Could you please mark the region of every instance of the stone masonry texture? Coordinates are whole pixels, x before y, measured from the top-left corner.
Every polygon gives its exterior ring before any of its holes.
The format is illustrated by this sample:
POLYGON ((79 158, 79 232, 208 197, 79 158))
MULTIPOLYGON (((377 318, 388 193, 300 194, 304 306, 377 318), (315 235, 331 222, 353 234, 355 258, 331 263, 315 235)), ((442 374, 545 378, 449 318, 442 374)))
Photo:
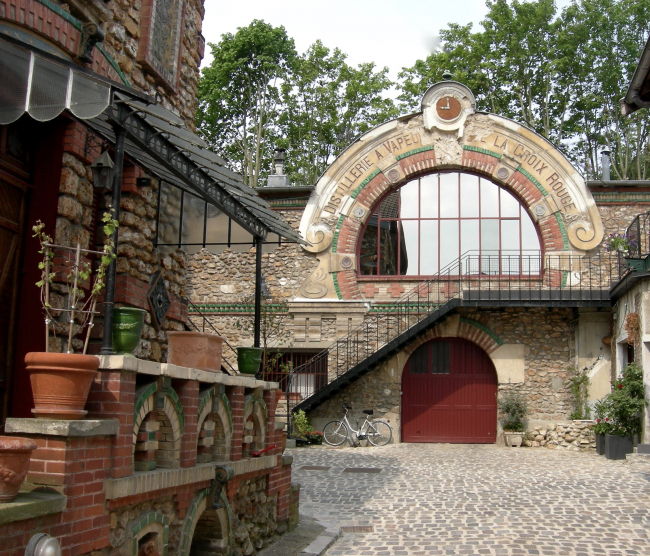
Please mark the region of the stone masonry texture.
POLYGON ((290 450, 294 457, 294 479, 301 484, 301 514, 344 528, 344 535, 327 551, 327 556, 375 556, 474 555, 598 556, 649 555, 648 529, 650 525, 648 463, 639 469, 623 461, 612 461, 593 453, 477 445, 399 444, 378 448, 311 448, 290 450), (379 473, 348 473, 348 468, 380 468, 379 473), (302 466, 323 466, 328 470, 306 470, 302 466))

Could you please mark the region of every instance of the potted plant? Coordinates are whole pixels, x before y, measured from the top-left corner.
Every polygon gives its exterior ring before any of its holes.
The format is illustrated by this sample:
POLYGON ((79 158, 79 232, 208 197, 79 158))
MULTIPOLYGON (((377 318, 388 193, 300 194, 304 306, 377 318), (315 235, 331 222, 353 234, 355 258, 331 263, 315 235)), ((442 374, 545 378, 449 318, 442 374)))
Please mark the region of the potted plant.
POLYGON ((168 332, 168 352, 167 361, 171 364, 213 372, 221 373, 222 348, 223 338, 215 334, 196 331, 181 331, 179 332, 168 332))
POLYGON ((303 410, 298 411, 293 413, 292 425, 294 436, 297 446, 303 446, 311 443, 308 437, 310 435, 314 432, 314 429, 309 422, 308 418, 303 410))
POLYGON ((122 306, 113 308, 113 317, 112 340, 113 349, 116 354, 128 357, 134 357, 132 353, 137 347, 140 341, 142 329, 144 325, 144 317, 146 311, 139 308, 122 306))
POLYGON ((26 354, 25 360, 31 383, 35 407, 32 411, 37 418, 60 419, 81 419, 88 413, 83 409, 99 364, 99 359, 86 353, 96 311, 97 299, 103 287, 107 267, 115 257, 114 246, 110 238, 118 225, 110 209, 102 217, 104 232, 107 238, 103 251, 82 250, 79 241, 75 248, 55 245, 51 237, 44 232, 44 224, 39 220, 33 228, 34 235, 40 242, 43 261, 38 265, 42 272, 41 280, 35 284, 41 289, 41 299, 45 317, 45 352, 34 352, 26 354), (55 279, 68 281, 66 307, 52 307, 51 290, 55 279), (57 332, 67 338, 62 353, 51 353, 50 333, 56 337, 57 332), (86 328, 80 353, 74 353, 73 341, 78 334, 83 335, 86 328), (97 255, 98 263, 94 273, 87 255, 97 255), (89 287, 89 294, 85 295, 83 287, 87 283, 89 287))
POLYGON ((648 270, 647 265, 647 258, 639 258, 638 253, 639 243, 636 237, 626 234, 619 234, 611 233, 604 243, 605 249, 609 252, 616 252, 625 259, 627 267, 641 272, 648 270))
POLYGON ((313 445, 322 445, 323 438, 323 434, 321 432, 315 431, 311 431, 313 432, 306 433, 306 435, 305 436, 309 443, 313 445))
POLYGON ((504 440, 507 447, 520 447, 522 443, 525 432, 526 423, 525 418, 528 413, 528 408, 526 400, 521 393, 513 390, 508 390, 499 395, 497 405, 502 417, 500 421, 504 432, 504 440))
POLYGON ((610 421, 611 406, 609 398, 606 397, 596 403, 595 408, 596 424, 593 429, 596 440, 596 451, 598 455, 605 455, 605 443, 606 435, 612 431, 612 425, 610 421))
POLYGON ((0 436, 0 503, 4 503, 12 501, 18 495, 20 487, 24 481, 28 471, 32 451, 36 449, 37 445, 32 439, 16 437, 0 436))
POLYGON ((612 391, 607 397, 610 408, 610 421, 613 427, 606 435, 605 455, 609 459, 625 459, 627 453, 633 453, 634 437, 641 432, 641 414, 645 405, 645 388, 643 382, 643 370, 632 362, 624 369, 620 378, 614 381, 612 391))
MULTIPOLYGON (((237 347, 238 361, 238 369, 240 373, 256 375, 260 372, 260 364, 262 372, 267 374, 276 370, 278 361, 283 353, 277 349, 287 346, 290 341, 289 336, 286 332, 286 322, 288 314, 288 306, 286 302, 272 299, 268 296, 263 296, 261 307, 260 322, 260 335, 261 347, 237 347)), ((255 324, 253 313, 249 316, 240 318, 236 325, 239 329, 251 335, 254 331, 255 324)), ((254 298, 248 295, 243 302, 246 307, 254 306, 254 298)))

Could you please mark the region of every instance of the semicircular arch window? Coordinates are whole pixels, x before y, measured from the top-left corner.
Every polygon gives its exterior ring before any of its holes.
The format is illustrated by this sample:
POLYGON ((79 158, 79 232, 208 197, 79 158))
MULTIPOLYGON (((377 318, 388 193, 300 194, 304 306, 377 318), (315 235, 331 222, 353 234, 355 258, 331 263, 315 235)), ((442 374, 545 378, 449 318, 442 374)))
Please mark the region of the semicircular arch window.
POLYGON ((365 227, 359 248, 359 275, 364 276, 431 276, 442 272, 454 274, 471 272, 494 274, 527 275, 538 274, 541 248, 538 232, 525 207, 509 192, 490 181, 473 174, 452 172, 430 174, 408 182, 385 196, 376 206, 365 227))

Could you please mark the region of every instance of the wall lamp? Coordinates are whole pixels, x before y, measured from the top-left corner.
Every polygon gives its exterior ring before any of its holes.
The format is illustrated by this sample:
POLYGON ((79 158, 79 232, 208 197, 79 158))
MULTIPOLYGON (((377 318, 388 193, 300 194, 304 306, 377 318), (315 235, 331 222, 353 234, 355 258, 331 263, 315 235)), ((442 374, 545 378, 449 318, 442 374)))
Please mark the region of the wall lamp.
POLYGON ((62 552, 60 544, 58 540, 45 533, 37 533, 30 538, 25 550, 25 556, 61 556, 62 552))
POLYGON ((93 187, 102 190, 108 191, 112 190, 113 185, 114 163, 106 150, 90 165, 92 171, 93 179, 93 187))

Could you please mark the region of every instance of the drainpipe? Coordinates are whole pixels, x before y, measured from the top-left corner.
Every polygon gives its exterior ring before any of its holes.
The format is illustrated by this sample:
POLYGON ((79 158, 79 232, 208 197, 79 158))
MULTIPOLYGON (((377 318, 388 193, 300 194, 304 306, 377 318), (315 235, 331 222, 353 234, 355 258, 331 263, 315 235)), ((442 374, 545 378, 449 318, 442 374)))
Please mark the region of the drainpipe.
MULTIPOLYGON (((105 294, 105 302, 103 340, 102 348, 99 353, 101 355, 110 355, 114 354, 112 342, 113 311, 115 292, 116 270, 116 258, 114 258, 107 268, 105 294)), ((122 127, 114 126, 113 129, 116 137, 115 144, 115 155, 112 204, 113 210, 113 218, 119 221, 121 194, 122 177, 124 157, 125 131, 122 127)), ((117 253, 118 233, 118 228, 112 235, 113 244, 117 253)))
POLYGON ((254 347, 260 348, 261 332, 261 306, 262 272, 262 237, 255 237, 256 258, 255 277, 255 298, 254 321, 254 347))

